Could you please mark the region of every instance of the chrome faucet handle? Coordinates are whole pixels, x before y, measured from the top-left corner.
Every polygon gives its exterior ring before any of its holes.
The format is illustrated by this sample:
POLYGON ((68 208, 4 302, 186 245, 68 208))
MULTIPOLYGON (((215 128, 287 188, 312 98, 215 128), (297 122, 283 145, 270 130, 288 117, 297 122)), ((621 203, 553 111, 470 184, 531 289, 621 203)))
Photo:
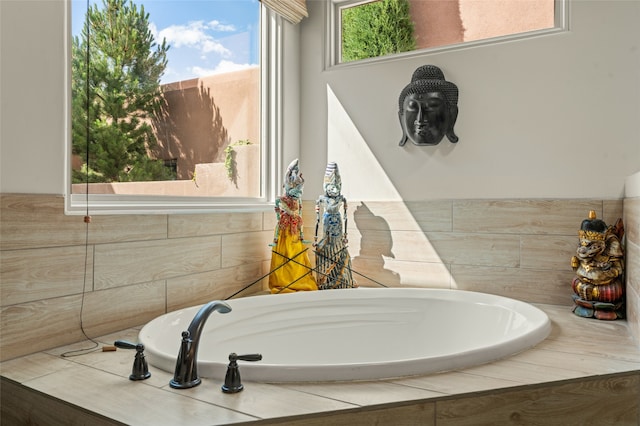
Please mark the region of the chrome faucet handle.
POLYGON ((114 346, 125 349, 135 349, 136 353, 133 366, 131 375, 129 377, 130 380, 143 380, 149 378, 151 374, 148 369, 148 365, 145 358, 144 353, 144 345, 140 343, 133 343, 120 340, 114 341, 114 346))
POLYGON ((238 365, 236 360, 251 361, 253 362, 262 360, 262 355, 260 354, 237 355, 236 353, 231 353, 229 356, 229 363, 225 378, 225 382, 221 390, 226 393, 236 393, 242 391, 244 387, 241 382, 241 378, 238 365))

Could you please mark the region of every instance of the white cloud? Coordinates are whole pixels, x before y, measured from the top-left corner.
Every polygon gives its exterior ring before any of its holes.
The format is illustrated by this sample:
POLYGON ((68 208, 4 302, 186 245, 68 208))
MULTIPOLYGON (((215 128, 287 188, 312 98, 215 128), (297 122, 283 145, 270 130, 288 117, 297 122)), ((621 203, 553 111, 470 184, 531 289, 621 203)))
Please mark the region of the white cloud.
POLYGON ((201 46, 201 51, 204 53, 208 53, 212 52, 217 53, 224 57, 227 57, 231 55, 231 51, 226 48, 220 43, 213 40, 204 40, 201 46))
POLYGON ((240 64, 225 60, 222 60, 215 68, 211 69, 195 66, 191 68, 192 73, 200 77, 204 77, 209 76, 214 74, 218 74, 240 70, 257 66, 258 65, 252 64, 240 64))
POLYGON ((161 41, 164 37, 167 43, 176 48, 184 47, 188 47, 197 49, 204 53, 214 52, 226 57, 230 56, 232 52, 205 32, 212 29, 209 24, 205 24, 204 21, 195 21, 184 25, 172 25, 159 31, 157 40, 161 41))
POLYGON ((158 37, 158 32, 157 27, 154 22, 150 22, 149 25, 149 30, 151 33, 153 37, 156 42, 161 41, 158 37))
POLYGON ((168 54, 169 63, 161 80, 165 83, 239 70, 258 65, 251 64, 249 43, 247 31, 239 31, 235 25, 226 24, 217 20, 197 20, 186 23, 177 23, 159 29, 156 23, 151 22, 149 27, 157 43, 162 43, 163 38, 170 47, 168 54))
POLYGON ((232 32, 236 30, 235 26, 233 25, 228 25, 222 24, 218 21, 217 20, 213 20, 208 23, 208 28, 215 31, 226 32, 232 32))

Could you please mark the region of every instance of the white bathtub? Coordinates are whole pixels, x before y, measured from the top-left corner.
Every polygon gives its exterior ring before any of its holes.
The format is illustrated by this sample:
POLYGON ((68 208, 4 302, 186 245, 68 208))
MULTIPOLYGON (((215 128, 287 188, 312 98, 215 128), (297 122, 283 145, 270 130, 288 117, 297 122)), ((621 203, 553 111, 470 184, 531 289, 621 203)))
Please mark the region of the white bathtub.
MULTIPOLYGON (((259 353, 264 356, 260 362, 239 362, 242 379, 248 381, 279 382, 369 380, 424 374, 472 366, 509 356, 532 347, 547 337, 550 331, 550 322, 546 314, 530 304, 494 295, 456 290, 388 288, 382 289, 358 288, 249 297, 227 301, 233 310, 225 315, 215 312, 210 316, 202 332, 198 356, 198 372, 201 377, 224 379, 230 353, 244 354, 259 353)), ((187 329, 200 306, 195 306, 159 316, 143 327, 139 335, 149 364, 173 374, 183 331, 187 329)))

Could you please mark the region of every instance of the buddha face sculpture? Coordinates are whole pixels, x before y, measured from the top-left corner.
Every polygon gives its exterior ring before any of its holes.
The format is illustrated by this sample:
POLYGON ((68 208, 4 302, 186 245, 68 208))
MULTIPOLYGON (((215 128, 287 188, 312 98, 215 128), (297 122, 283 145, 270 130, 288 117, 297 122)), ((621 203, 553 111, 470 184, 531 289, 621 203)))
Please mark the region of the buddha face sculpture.
POLYGON ((456 85, 445 80, 442 72, 438 67, 431 65, 425 65, 415 70, 410 83, 402 90, 399 99, 399 118, 403 133, 400 145, 402 147, 409 139, 416 145, 438 145, 445 135, 453 144, 459 140, 454 131, 454 127, 458 114, 458 89, 456 85))

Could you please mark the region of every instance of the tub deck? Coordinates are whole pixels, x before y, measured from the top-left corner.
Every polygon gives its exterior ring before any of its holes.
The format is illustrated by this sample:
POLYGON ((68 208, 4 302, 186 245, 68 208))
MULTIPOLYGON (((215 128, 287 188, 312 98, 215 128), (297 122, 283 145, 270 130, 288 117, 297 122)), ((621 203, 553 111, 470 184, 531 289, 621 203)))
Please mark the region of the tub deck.
MULTIPOLYGON (((375 424, 412 425, 521 424, 560 425, 587 424, 636 426, 640 424, 640 345, 632 340, 626 321, 606 322, 579 318, 571 314, 569 306, 534 304, 548 314, 552 322, 551 335, 534 348, 508 358, 487 364, 448 372, 405 378, 362 382, 273 384, 244 382, 245 390, 237 394, 225 394, 220 391, 223 378, 216 380, 203 378, 200 386, 186 390, 171 389, 168 384, 171 374, 150 366, 151 378, 137 382, 129 381, 135 351, 97 352, 65 359, 59 355, 72 349, 91 346, 89 341, 29 355, 1 363, 2 387, 2 424, 25 424, 28 419, 36 424, 68 424, 74 421, 92 424, 171 425, 266 424, 307 425, 364 425, 375 424)), ((118 339, 136 341, 139 327, 101 337, 98 341, 109 345, 118 339)))

